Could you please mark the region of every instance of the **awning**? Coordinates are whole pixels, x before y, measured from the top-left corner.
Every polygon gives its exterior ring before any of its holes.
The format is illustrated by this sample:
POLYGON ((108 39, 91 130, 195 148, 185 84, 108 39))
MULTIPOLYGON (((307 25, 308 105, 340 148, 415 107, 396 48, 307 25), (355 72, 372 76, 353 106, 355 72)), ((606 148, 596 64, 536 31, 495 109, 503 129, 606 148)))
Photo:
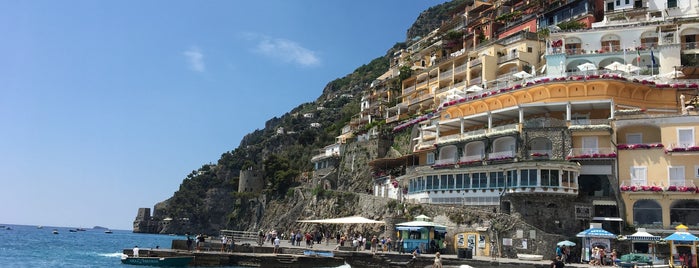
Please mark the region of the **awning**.
POLYGON ((617 202, 613 200, 593 200, 592 203, 593 205, 598 206, 617 206, 617 202))
POLYGON ((354 217, 334 218, 330 219, 308 220, 297 220, 297 222, 304 223, 311 223, 332 224, 372 224, 376 223, 381 224, 385 224, 385 221, 378 221, 369 219, 359 216, 352 216, 354 217))
POLYGON ((621 222, 624 220, 618 217, 593 217, 592 220, 595 221, 614 221, 621 222))
POLYGON ((403 230, 414 231, 418 231, 427 227, 418 227, 402 226, 398 226, 397 225, 396 230, 403 230))

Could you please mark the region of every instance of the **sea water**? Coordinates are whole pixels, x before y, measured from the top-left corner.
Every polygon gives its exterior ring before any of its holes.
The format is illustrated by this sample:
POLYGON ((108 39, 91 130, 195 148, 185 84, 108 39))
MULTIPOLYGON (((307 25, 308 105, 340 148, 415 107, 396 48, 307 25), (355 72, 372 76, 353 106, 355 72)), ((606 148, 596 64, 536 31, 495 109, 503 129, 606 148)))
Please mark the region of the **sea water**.
POLYGON ((124 267, 120 261, 123 249, 138 246, 142 248, 170 248, 172 239, 187 239, 179 236, 147 234, 135 234, 130 231, 118 230, 112 230, 112 234, 106 233, 104 229, 88 229, 84 231, 70 232, 74 228, 45 226, 41 228, 36 226, 16 225, 3 225, 10 228, 0 228, 0 266, 5 267, 124 267), (58 230, 58 234, 53 234, 53 229, 58 230))
MULTIPOLYGON (((53 267, 119 267, 123 268, 135 266, 121 264, 121 256, 124 249, 136 246, 143 249, 160 247, 161 248, 171 248, 172 240, 176 239, 185 240, 185 236, 146 234, 138 234, 123 230, 112 230, 111 234, 105 233, 105 229, 88 229, 84 231, 70 232, 74 228, 45 226, 41 228, 34 226, 0 224, 9 228, 0 228, 0 267, 53 267), (58 230, 58 234, 52 234, 54 229, 58 230)), ((349 268, 348 264, 340 268, 349 268)))

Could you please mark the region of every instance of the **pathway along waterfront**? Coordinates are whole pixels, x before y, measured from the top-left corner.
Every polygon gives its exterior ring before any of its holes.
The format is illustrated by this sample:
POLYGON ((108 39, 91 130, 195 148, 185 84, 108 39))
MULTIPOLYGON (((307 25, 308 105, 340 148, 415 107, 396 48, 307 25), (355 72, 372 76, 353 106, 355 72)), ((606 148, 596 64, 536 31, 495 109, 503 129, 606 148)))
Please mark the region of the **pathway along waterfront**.
MULTIPOLYGON (((371 250, 351 251, 349 247, 345 247, 340 250, 335 250, 336 244, 331 242, 328 246, 324 243, 320 244, 313 244, 312 250, 323 251, 330 251, 334 252, 334 257, 320 257, 304 255, 304 250, 310 250, 304 246, 292 246, 287 239, 281 243, 282 254, 274 254, 272 244, 268 242, 261 246, 257 246, 255 241, 236 241, 234 252, 220 252, 221 246, 220 241, 208 239, 201 251, 188 251, 186 245, 186 240, 173 240, 171 249, 140 249, 140 256, 195 256, 194 262, 189 265, 194 266, 207 266, 211 267, 230 266, 246 266, 268 268, 336 267, 348 263, 352 268, 367 267, 400 267, 419 268, 430 267, 434 259, 434 254, 423 254, 414 260, 410 254, 401 254, 394 252, 378 252, 372 255, 371 250)), ((527 261, 516 259, 474 256, 470 259, 457 258, 455 254, 442 254, 442 261, 445 267, 457 267, 461 265, 467 265, 478 268, 491 267, 509 268, 534 267, 551 267, 551 260, 533 261, 527 261)), ((566 264, 566 267, 591 267, 586 264, 566 264)), ((123 254, 132 255, 132 249, 124 249, 123 254)))

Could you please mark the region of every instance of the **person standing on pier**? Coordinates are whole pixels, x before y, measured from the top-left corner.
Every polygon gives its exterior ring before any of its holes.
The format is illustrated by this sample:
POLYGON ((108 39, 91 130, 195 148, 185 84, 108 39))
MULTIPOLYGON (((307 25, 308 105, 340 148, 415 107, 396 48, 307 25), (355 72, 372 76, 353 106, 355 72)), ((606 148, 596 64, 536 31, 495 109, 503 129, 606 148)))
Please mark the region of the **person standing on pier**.
POLYGON ((277 236, 274 240, 273 245, 274 243, 274 254, 276 254, 280 253, 280 238, 277 236))
POLYGON ((226 251, 226 247, 228 243, 228 240, 226 236, 224 236, 226 235, 222 236, 221 241, 221 252, 225 252, 226 251))

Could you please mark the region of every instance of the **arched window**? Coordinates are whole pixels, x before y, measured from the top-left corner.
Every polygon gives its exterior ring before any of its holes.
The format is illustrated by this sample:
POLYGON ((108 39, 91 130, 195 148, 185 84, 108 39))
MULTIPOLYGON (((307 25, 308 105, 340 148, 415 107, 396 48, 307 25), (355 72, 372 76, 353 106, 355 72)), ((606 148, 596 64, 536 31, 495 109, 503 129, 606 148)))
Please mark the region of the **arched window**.
POLYGON ((450 145, 444 147, 440 149, 439 158, 440 162, 445 162, 454 163, 456 162, 457 152, 457 147, 454 145, 450 145))
POLYGON ((542 155, 551 156, 552 152, 552 142, 547 138, 543 137, 539 137, 539 138, 532 139, 530 142, 530 154, 535 155, 542 155))
POLYGON ((677 200, 671 205, 670 210, 670 220, 672 224, 681 223, 686 225, 699 224, 699 201, 695 200, 677 200))
POLYGON ((633 220, 634 224, 653 224, 655 225, 662 224, 662 209, 658 202, 654 200, 640 200, 635 202, 633 206, 633 220))

